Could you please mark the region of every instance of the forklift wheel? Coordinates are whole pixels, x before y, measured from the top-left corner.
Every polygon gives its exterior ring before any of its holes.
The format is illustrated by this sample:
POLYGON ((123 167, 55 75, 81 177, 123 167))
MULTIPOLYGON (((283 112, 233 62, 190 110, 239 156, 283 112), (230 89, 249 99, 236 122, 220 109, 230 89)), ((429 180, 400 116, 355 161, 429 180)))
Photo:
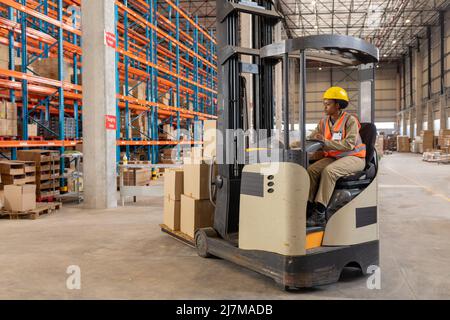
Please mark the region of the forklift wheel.
POLYGON ((195 238, 195 242, 197 250, 197 252, 200 257, 206 258, 210 258, 213 256, 212 255, 208 253, 208 250, 207 237, 213 237, 217 236, 217 234, 214 229, 210 228, 204 228, 206 229, 201 229, 196 232, 195 238))

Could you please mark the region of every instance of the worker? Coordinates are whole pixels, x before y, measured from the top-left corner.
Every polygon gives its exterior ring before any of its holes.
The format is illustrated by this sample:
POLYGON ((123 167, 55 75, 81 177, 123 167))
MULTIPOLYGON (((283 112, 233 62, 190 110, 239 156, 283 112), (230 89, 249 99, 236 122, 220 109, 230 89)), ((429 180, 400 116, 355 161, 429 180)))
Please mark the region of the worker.
POLYGON ((311 184, 308 206, 308 212, 307 227, 319 227, 326 225, 326 210, 335 188, 337 181, 341 178, 364 170, 366 164, 365 160, 366 154, 366 146, 363 144, 359 133, 361 126, 357 118, 344 111, 349 106, 349 99, 348 94, 343 88, 337 87, 331 87, 324 95, 324 105, 326 117, 320 121, 317 127, 311 134, 309 139, 320 140, 324 142, 324 158, 316 162, 308 168, 308 172, 311 184))

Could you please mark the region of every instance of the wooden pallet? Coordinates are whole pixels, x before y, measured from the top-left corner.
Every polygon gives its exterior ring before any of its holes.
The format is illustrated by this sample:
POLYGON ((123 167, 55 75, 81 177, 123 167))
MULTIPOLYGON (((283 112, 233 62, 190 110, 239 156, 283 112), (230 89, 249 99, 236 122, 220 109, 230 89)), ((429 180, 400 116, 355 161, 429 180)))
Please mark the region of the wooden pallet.
POLYGON ((50 214, 62 208, 62 203, 37 203, 37 207, 36 209, 24 212, 18 212, 0 211, 0 218, 8 218, 11 220, 17 220, 24 219, 35 220, 39 218, 43 215, 50 214))
POLYGON ((190 247, 195 248, 195 240, 189 236, 185 234, 180 231, 174 231, 170 229, 167 225, 163 224, 161 224, 160 227, 161 227, 161 231, 169 235, 175 239, 184 243, 185 244, 189 245, 190 247))

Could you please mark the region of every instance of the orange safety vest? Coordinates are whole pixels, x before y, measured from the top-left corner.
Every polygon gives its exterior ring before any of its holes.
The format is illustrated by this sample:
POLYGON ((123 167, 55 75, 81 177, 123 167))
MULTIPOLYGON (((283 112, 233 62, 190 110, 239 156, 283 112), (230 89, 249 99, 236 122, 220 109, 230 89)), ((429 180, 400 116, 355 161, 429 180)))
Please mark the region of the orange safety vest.
MULTIPOLYGON (((333 141, 333 134, 340 134, 343 140, 346 135, 346 125, 351 115, 346 112, 344 112, 332 128, 330 128, 330 119, 328 116, 321 121, 320 125, 323 131, 324 138, 329 141, 333 141)), ((354 149, 350 151, 343 151, 331 150, 325 152, 325 157, 327 157, 339 159, 348 156, 354 156, 362 158, 366 158, 366 146, 363 142, 358 132, 356 145, 354 149)), ((358 124, 359 130, 362 126, 356 118, 358 124)))

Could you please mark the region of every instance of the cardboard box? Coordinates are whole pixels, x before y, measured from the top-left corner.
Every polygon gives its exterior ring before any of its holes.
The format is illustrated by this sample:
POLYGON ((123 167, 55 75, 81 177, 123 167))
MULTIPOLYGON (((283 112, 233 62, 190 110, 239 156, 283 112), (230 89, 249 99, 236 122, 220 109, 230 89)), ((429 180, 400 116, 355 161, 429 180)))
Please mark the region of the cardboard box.
POLYGON ((164 180, 164 197, 171 200, 177 201, 181 201, 181 196, 184 191, 184 174, 183 170, 169 169, 165 171, 164 180))
POLYGON ((17 156, 18 160, 27 161, 31 161, 35 162, 37 167, 39 167, 41 162, 52 161, 59 161, 60 159, 59 152, 55 151, 43 150, 21 150, 17 152, 17 156))
POLYGON ((3 45, 0 45, 0 68, 3 69, 9 69, 9 47, 5 45, 1 44, 3 45))
POLYGON ((6 136, 7 134, 7 124, 8 120, 6 119, 0 119, 0 136, 6 136))
POLYGON ((38 129, 37 124, 28 124, 28 136, 30 137, 34 137, 38 136, 38 129))
POLYGON ((1 180, 3 185, 23 185, 27 183, 28 182, 25 174, 21 175, 13 175, 1 174, 1 180))
MULTIPOLYGON (((6 102, 6 118, 12 120, 17 120, 17 104, 9 102, 6 102)), ((17 121, 16 122, 17 124, 17 121)))
POLYGON ((163 223, 172 230, 175 231, 179 231, 180 229, 181 215, 181 201, 172 200, 165 196, 164 201, 164 212, 163 223))
POLYGON ((201 228, 212 227, 214 223, 214 208, 209 200, 202 200, 194 199, 185 195, 181 195, 181 216, 180 231, 193 238, 194 238, 196 230, 201 228))
POLYGON ((21 161, 19 160, 14 162, 20 163, 24 165, 25 173, 32 173, 36 172, 36 167, 34 162, 30 161, 21 161))
POLYGON ((5 201, 4 205, 6 210, 14 212, 23 212, 32 210, 36 209, 36 185, 25 185, 21 186, 11 185, 7 185, 4 189, 4 197, 5 201))
POLYGON ((209 199, 209 177, 210 165, 202 163, 204 164, 185 164, 183 168, 184 174, 184 194, 190 197, 201 200, 205 199, 209 199))
POLYGON ((442 129, 439 131, 438 144, 438 145, 441 149, 446 147, 450 146, 450 129, 442 129))
POLYGON ((25 164, 23 163, 12 161, 0 161, 0 174, 13 175, 21 175, 25 174, 25 164))
MULTIPOLYGON (((34 71, 38 75, 42 77, 51 79, 55 80, 59 80, 59 70, 58 65, 59 59, 50 57, 36 60, 32 65, 34 71)), ((73 74, 73 68, 69 66, 66 62, 63 62, 63 69, 64 77, 63 81, 70 82, 73 74)))
POLYGON ((0 119, 6 119, 7 117, 6 106, 6 102, 4 101, 0 101, 0 119))
POLYGON ((420 136, 422 141, 423 147, 424 150, 433 149, 434 147, 434 131, 430 130, 423 130, 422 132, 421 130, 420 136))
POLYGON ((400 152, 410 152, 410 138, 407 136, 398 136, 397 139, 397 151, 400 152))
MULTIPOLYGON (((152 174, 151 170, 149 169, 128 169, 127 171, 123 172, 123 180, 124 186, 143 186, 147 185, 151 182, 152 174)), ((117 181, 120 183, 120 180, 117 181)))
POLYGON ((204 158, 207 159, 211 159, 217 156, 217 141, 216 143, 217 136, 217 121, 215 120, 207 120, 205 121, 204 122, 204 133, 203 137, 204 145, 204 158))
POLYGON ((17 120, 6 119, 6 136, 17 136, 18 131, 17 124, 17 120))

